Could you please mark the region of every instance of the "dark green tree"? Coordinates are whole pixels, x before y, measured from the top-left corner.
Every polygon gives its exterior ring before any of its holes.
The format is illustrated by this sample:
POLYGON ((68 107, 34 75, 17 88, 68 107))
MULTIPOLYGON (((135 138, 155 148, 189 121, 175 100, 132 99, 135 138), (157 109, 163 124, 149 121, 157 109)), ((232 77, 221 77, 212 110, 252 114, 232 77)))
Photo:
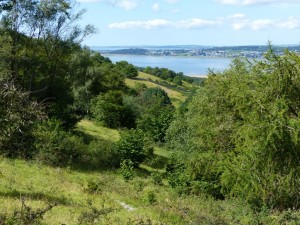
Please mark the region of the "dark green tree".
POLYGON ((134 65, 131 64, 126 61, 119 61, 121 62, 117 62, 116 65, 117 68, 124 77, 130 78, 134 78, 138 76, 138 72, 134 65))
POLYGON ((120 152, 122 160, 130 160, 136 168, 141 162, 143 162, 147 155, 147 153, 144 147, 144 134, 141 130, 137 129, 129 129, 131 130, 126 130, 121 133, 121 136, 119 141, 118 142, 118 151, 120 152))
POLYGON ((299 55, 289 52, 282 56, 276 55, 271 49, 262 61, 256 62, 250 62, 245 59, 237 59, 233 61, 230 68, 221 73, 211 73, 203 86, 199 88, 189 105, 185 116, 176 120, 171 127, 173 131, 168 133, 173 136, 182 152, 188 152, 185 163, 189 175, 196 181, 205 182, 211 186, 220 188, 212 189, 214 194, 218 190, 227 197, 235 196, 243 198, 255 206, 265 205, 279 208, 300 207, 298 203, 299 195, 298 189, 300 173, 299 160, 300 156, 299 137, 299 112, 300 107, 299 94, 299 71, 300 59, 299 55))
POLYGON ((151 139, 156 142, 164 142, 165 138, 166 132, 170 124, 173 119, 174 112, 175 110, 166 92, 159 88, 150 88, 144 92, 141 96, 140 101, 142 107, 140 117, 137 121, 137 127, 141 129, 145 132, 148 133, 151 139))
POLYGON ((118 91, 109 91, 106 93, 101 94, 92 100, 91 111, 92 115, 97 121, 102 122, 105 126, 113 128, 124 127, 130 127, 134 126, 134 121, 133 114, 130 109, 123 104, 123 96, 122 92, 118 91))

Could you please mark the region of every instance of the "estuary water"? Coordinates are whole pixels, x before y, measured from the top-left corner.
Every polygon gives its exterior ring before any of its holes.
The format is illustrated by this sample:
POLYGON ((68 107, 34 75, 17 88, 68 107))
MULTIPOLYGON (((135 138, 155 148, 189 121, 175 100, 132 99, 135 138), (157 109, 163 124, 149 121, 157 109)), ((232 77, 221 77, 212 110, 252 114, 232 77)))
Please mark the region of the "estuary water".
POLYGON ((221 71, 227 68, 233 59, 228 58, 220 58, 198 57, 190 57, 168 56, 155 56, 133 55, 127 55, 105 54, 101 54, 104 56, 109 58, 113 63, 120 61, 126 61, 138 67, 148 67, 146 66, 154 67, 167 68, 176 72, 182 72, 188 76, 203 76, 207 75, 209 68, 215 71, 221 71))

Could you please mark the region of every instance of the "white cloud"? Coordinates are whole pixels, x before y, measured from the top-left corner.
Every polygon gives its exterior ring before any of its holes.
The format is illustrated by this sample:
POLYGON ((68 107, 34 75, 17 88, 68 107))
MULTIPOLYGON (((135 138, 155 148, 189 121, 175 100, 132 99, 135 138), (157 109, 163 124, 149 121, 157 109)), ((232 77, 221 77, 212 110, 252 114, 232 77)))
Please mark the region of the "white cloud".
POLYGON ((206 20, 194 18, 195 19, 182 20, 174 24, 175 26, 175 27, 179 28, 192 29, 196 29, 200 28, 207 27, 215 26, 221 24, 221 21, 217 20, 206 20))
POLYGON ((179 1, 177 0, 166 0, 164 1, 170 4, 175 4, 179 1))
POLYGON ((246 15, 242 13, 238 13, 228 16, 228 19, 232 20, 243 19, 247 16, 246 15))
POLYGON ((154 3, 152 7, 152 10, 156 12, 158 12, 160 10, 160 6, 159 3, 154 3))
POLYGON ((195 19, 182 20, 174 22, 166 20, 158 19, 146 21, 132 21, 116 23, 112 23, 107 27, 114 29, 155 29, 168 28, 189 29, 200 29, 200 28, 216 26, 222 23, 222 21, 220 20, 206 20, 194 18, 195 19))
POLYGON ((263 30, 271 28, 290 29, 300 29, 300 18, 290 17, 288 19, 282 20, 262 19, 258 19, 254 20, 247 19, 245 15, 241 16, 235 16, 235 18, 234 15, 228 17, 234 30, 248 29, 255 30, 263 30))
POLYGON ((222 4, 239 5, 262 5, 279 4, 300 4, 300 0, 217 0, 222 4))
POLYGON ((114 7, 122 8, 126 10, 130 10, 136 8, 138 5, 137 0, 77 0, 78 2, 85 3, 93 3, 100 2, 108 4, 114 7))
POLYGON ((123 8, 127 10, 133 9, 137 7, 137 2, 134 0, 110 0, 109 3, 114 6, 116 7, 123 8))
POLYGON ((169 27, 171 24, 172 23, 166 20, 156 19, 155 20, 143 21, 130 21, 126 22, 116 23, 109 24, 108 28, 119 29, 135 29, 133 28, 142 29, 140 28, 147 29, 153 29, 169 27))

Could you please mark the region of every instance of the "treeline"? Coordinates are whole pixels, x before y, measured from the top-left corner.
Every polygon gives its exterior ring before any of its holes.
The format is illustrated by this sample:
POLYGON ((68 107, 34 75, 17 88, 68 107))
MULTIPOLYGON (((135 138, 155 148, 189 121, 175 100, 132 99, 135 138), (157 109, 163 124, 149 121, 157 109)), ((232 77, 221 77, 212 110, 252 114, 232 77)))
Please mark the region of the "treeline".
POLYGON ((166 68, 151 67, 147 66, 149 67, 141 68, 137 68, 140 70, 145 73, 153 75, 169 82, 172 82, 176 84, 176 85, 180 85, 184 84, 182 82, 184 81, 188 83, 197 85, 201 83, 203 79, 195 77, 190 77, 186 76, 181 72, 177 73, 172 70, 170 70, 166 68))

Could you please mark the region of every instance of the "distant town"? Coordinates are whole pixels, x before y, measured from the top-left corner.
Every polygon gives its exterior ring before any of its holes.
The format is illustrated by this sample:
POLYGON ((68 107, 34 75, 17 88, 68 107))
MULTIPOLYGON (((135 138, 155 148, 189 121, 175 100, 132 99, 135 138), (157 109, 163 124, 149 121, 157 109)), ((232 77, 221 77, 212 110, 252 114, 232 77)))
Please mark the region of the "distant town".
MULTIPOLYGON (((267 45, 262 46, 248 46, 216 47, 194 46, 157 46, 153 47, 149 46, 141 47, 113 47, 105 49, 101 49, 101 47, 95 48, 94 49, 104 54, 112 54, 135 55, 163 56, 187 56, 210 57, 221 57, 232 58, 239 57, 256 58, 260 58, 271 48, 267 45)), ((272 50, 278 55, 282 55, 286 49, 293 52, 300 53, 300 46, 293 45, 295 46, 272 46, 272 50)))

